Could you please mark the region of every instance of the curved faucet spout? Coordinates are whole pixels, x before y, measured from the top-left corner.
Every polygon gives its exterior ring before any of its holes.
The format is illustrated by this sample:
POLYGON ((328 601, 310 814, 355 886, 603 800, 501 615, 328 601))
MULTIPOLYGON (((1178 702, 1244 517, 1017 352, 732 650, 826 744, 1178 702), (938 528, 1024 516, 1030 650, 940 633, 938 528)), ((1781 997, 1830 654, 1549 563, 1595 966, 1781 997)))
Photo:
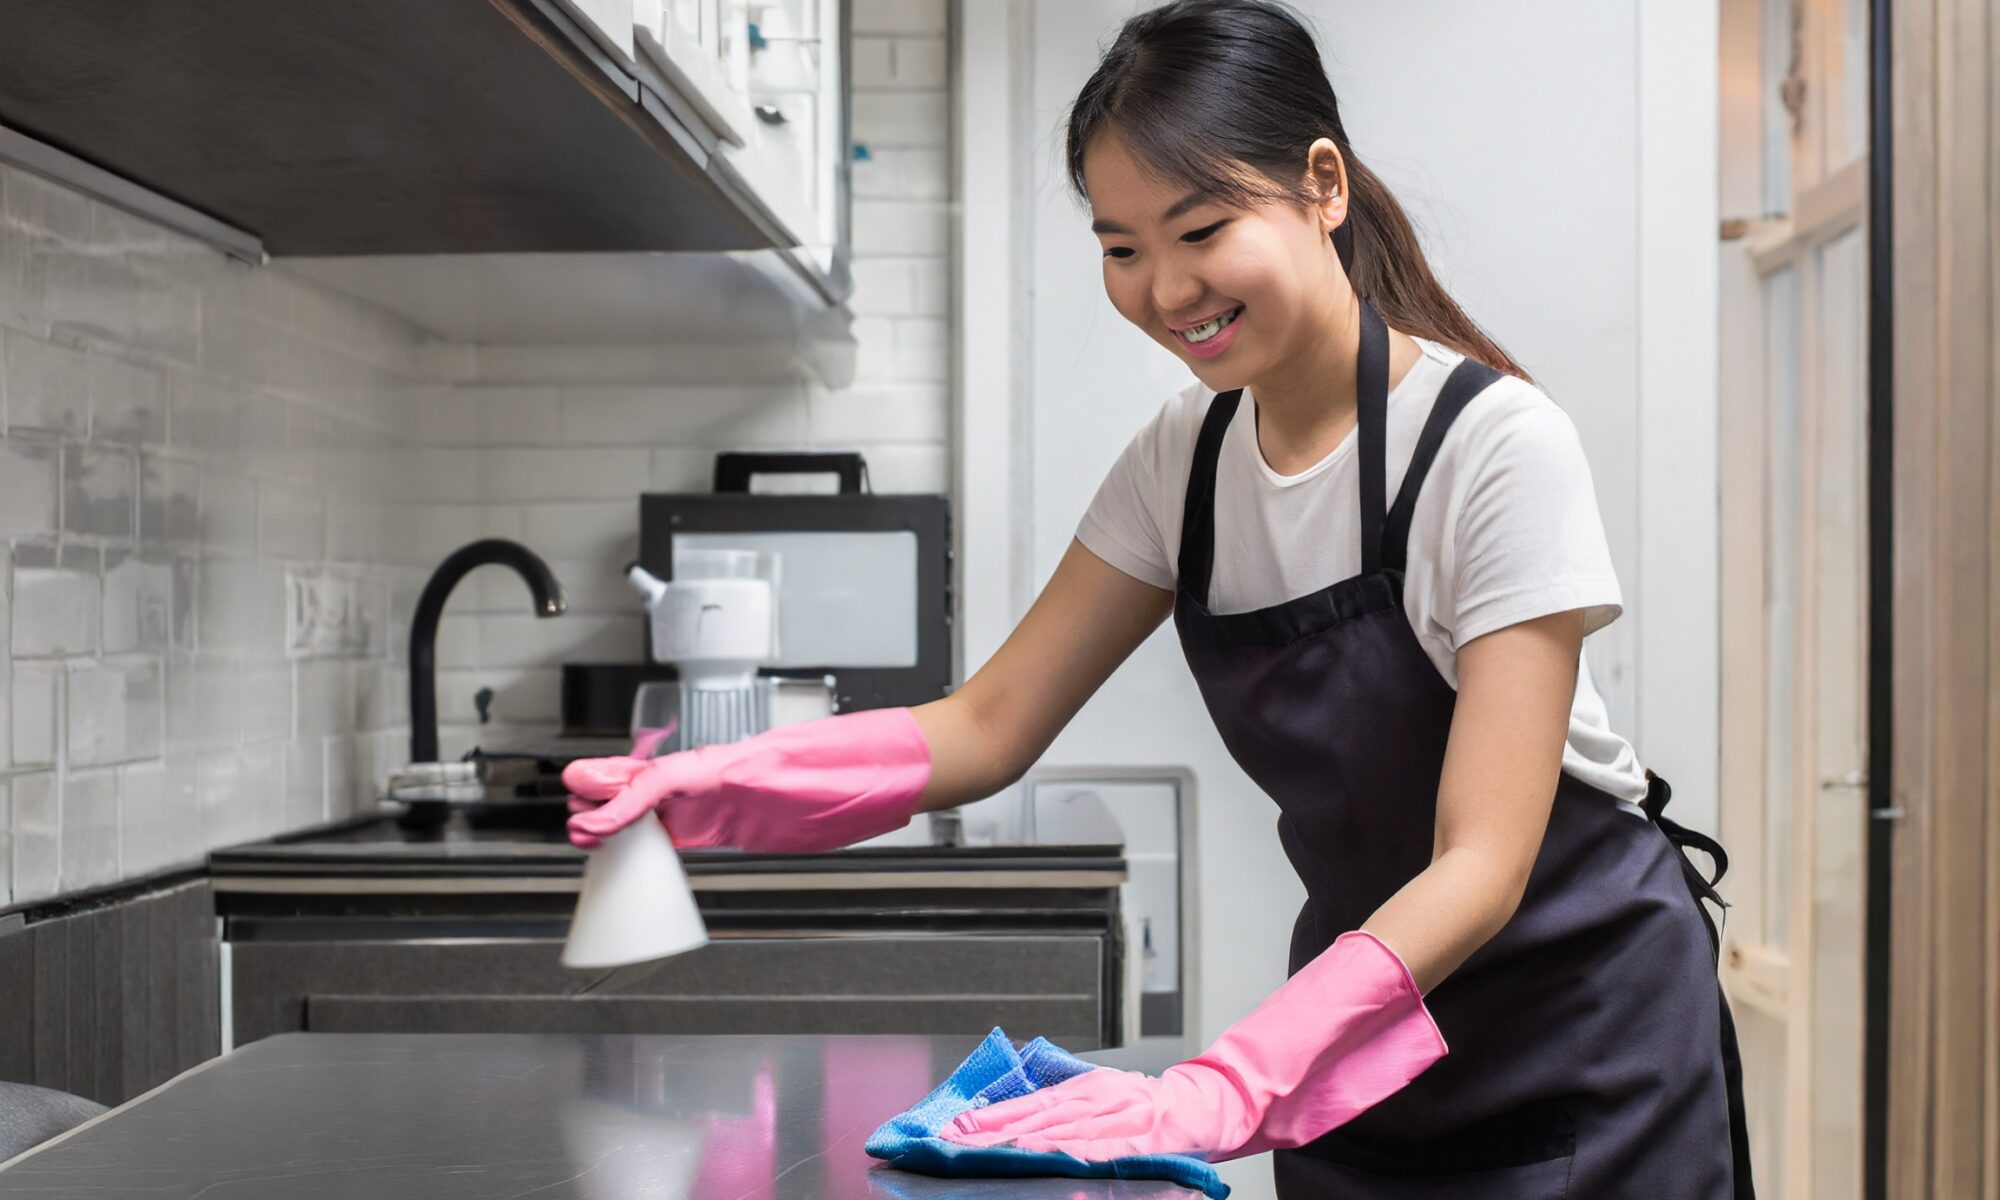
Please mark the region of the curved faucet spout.
POLYGON ((545 561, 524 546, 511 540, 494 538, 471 542, 446 557, 433 573, 421 594, 412 623, 409 650, 411 743, 411 762, 432 762, 438 759, 438 737, 435 692, 435 647, 437 627, 448 596, 462 577, 478 566, 493 564, 509 566, 525 580, 532 597, 537 617, 559 616, 567 607, 561 588, 545 561))

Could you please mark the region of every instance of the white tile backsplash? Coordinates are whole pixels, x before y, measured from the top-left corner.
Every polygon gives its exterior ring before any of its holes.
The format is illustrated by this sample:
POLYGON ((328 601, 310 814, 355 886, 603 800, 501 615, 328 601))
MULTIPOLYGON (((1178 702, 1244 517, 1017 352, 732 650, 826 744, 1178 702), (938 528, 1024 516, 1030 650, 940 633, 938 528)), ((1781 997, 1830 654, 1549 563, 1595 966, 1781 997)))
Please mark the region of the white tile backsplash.
POLYGON ((260 554, 267 557, 294 560, 316 560, 322 555, 324 517, 323 502, 319 492, 268 480, 259 480, 258 485, 258 544, 260 554))
POLYGON ((165 442, 167 412, 165 377, 159 369, 100 355, 89 360, 90 434, 92 441, 155 445, 165 442))
POLYGON ((59 890, 61 854, 60 836, 61 816, 57 776, 53 769, 14 775, 11 780, 14 902, 54 896, 59 890))
MULTIPOLYGON (((236 744, 241 736, 241 707, 244 694, 236 658, 213 653, 200 653, 170 657, 167 667, 167 741, 172 750, 208 749, 236 744)), ((290 709, 288 696, 285 711, 288 722, 290 709)))
POLYGON ((938 148, 948 144, 949 118, 948 95, 943 91, 897 91, 890 92, 855 92, 852 103, 853 139, 871 149, 911 147, 938 148))
POLYGON ((216 465, 203 468, 200 481, 199 540, 206 550, 244 553, 254 553, 257 543, 258 517, 255 480, 231 466, 216 465))
POLYGON ((118 848, 121 875, 128 878, 188 863, 198 855, 198 815, 192 805, 192 780, 178 786, 164 761, 128 764, 117 772, 120 801, 118 848))
POLYGON ((850 18, 852 32, 855 36, 881 34, 930 34, 941 35, 945 32, 948 6, 940 0, 854 0, 850 18))
POLYGON ((582 448, 497 449, 480 452, 477 470, 482 498, 503 503, 610 499, 622 496, 635 496, 644 489, 648 476, 649 453, 644 447, 627 444, 582 448))
POLYGON ((945 201, 951 188, 949 160, 943 149, 871 145, 869 158, 853 163, 853 195, 859 199, 945 201))
POLYGON ((66 534, 87 538, 130 540, 136 530, 137 460, 131 449, 85 443, 66 443, 62 460, 63 483, 62 526, 66 534))
POLYGON ((0 331, 0 340, 4 342, 8 434, 39 433, 82 437, 88 426, 89 402, 88 358, 80 352, 10 328, 0 331))
POLYGON ((58 747, 57 739, 63 711, 62 686, 66 670, 59 661, 17 661, 12 663, 10 727, 12 765, 16 767, 50 766, 56 762, 58 747))
POLYGON ((306 737, 287 741, 284 750, 284 797, 286 825, 293 828, 322 822, 328 819, 328 811, 325 776, 326 739, 322 737, 306 737))
POLYGON ((899 88, 944 90, 948 85, 948 56, 946 39, 941 36, 918 38, 899 38, 894 41, 894 63, 892 79, 888 86, 899 88))
POLYGON ((861 450, 877 492, 949 490, 949 95, 946 0, 857 0, 853 23, 855 137, 869 155, 853 164, 855 381, 832 391, 813 381, 791 340, 611 345, 460 344, 436 340, 387 313, 269 268, 251 267, 18 171, 0 167, 0 624, 9 648, 0 670, 0 904, 29 902, 198 860, 206 850, 368 810, 409 748, 407 638, 418 591, 443 555, 481 537, 518 538, 551 564, 570 604, 563 618, 535 619, 520 579, 495 567, 474 572, 453 595, 438 635, 440 742, 448 756, 480 742, 546 735, 558 719, 561 662, 640 659, 645 626, 622 569, 636 554, 639 493, 709 490, 715 453, 735 448, 861 450), (311 635, 301 638, 298 580, 321 582, 311 635), (491 725, 479 726, 473 695, 492 688, 491 725))
POLYGON ((52 536, 56 531, 58 515, 58 457, 56 443, 7 437, 0 440, 0 536, 52 536))
POLYGON ((849 67, 850 78, 856 88, 883 89, 895 86, 896 79, 893 49, 894 39, 886 37, 859 36, 852 39, 849 67))
POLYGON ((195 544, 199 538, 200 467, 196 463, 153 453, 141 455, 139 494, 140 540, 151 545, 182 547, 195 544))
POLYGON ((170 558, 121 549, 106 551, 104 559, 104 594, 102 616, 103 651, 108 655, 141 651, 162 652, 170 648, 172 635, 173 563, 170 558))
POLYGON ((13 893, 13 854, 12 850, 13 834, 11 783, 8 777, 0 775, 0 905, 10 901, 13 893))
POLYGON ((927 257, 944 255, 949 241, 949 214, 943 202, 924 200, 902 200, 858 198, 852 204, 852 237, 856 254, 927 257))
POLYGON ((93 547, 77 545, 53 546, 16 542, 13 554, 13 616, 11 645, 14 658, 91 654, 97 650, 101 579, 101 553, 93 547))
POLYGON ((163 743, 163 690, 161 662, 156 659, 107 659, 99 661, 76 661, 70 666, 66 688, 66 760, 71 770, 159 758, 163 743))
POLYGON ((357 728, 355 701, 351 666, 346 660, 299 660, 293 664, 293 693, 295 700, 295 733, 300 736, 323 736, 357 728))
POLYGON ((706 388, 606 387, 566 389, 561 398, 561 440, 567 445, 590 448, 596 454, 607 448, 675 442, 739 446, 796 445, 804 435, 803 385, 780 387, 710 387, 706 388))
POLYGON ((290 738, 293 733, 293 673, 288 663, 275 661, 242 664, 238 678, 238 693, 241 698, 241 738, 247 742, 269 741, 290 738))
MULTIPOLYGON (((555 553, 600 562, 620 558, 628 562, 637 555, 638 496, 633 495, 610 500, 583 502, 557 502, 530 506, 525 509, 521 536, 530 547, 548 547, 543 556, 555 553)), ((573 593, 576 585, 568 575, 559 574, 567 593, 573 593)))
POLYGON ((92 888, 116 882, 119 876, 119 857, 117 773, 108 769, 69 773, 61 780, 60 799, 59 870, 62 890, 92 888))
MULTIPOLYGON (((0 677, 6 709, 0 752, 7 806, 0 837, 7 860, 0 903, 28 903, 197 860, 210 846, 287 826, 281 738, 290 737, 294 703, 291 667, 284 661, 283 563, 321 564, 332 553, 372 578, 380 609, 391 573, 410 569, 398 555, 398 524, 384 513, 390 453, 415 441, 402 427, 397 395, 416 381, 418 330, 275 270, 236 264, 199 245, 12 169, 0 168, 0 583, 8 653, 0 677)), ((366 649, 384 663, 396 653, 379 630, 366 649)))

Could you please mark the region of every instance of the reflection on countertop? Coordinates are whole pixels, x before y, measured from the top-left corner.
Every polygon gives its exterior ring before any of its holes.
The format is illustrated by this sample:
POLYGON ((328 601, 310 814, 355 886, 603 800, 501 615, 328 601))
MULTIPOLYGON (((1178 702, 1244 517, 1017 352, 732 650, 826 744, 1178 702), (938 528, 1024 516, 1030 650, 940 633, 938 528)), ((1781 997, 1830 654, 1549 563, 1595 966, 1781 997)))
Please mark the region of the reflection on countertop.
POLYGON ((125 1196, 180 1200, 203 1196, 282 1194, 293 1200, 367 1195, 451 1200, 532 1195, 539 1200, 804 1200, 985 1200, 989 1197, 1107 1200, 1177 1200, 1192 1193, 1166 1183, 1053 1179, 941 1180, 885 1168, 862 1151, 875 1126, 920 1097, 958 1063, 976 1040, 958 1036, 606 1036, 311 1034, 272 1037, 225 1056, 82 1131, 0 1169, 0 1197, 125 1196))
MULTIPOLYGON (((386 815, 213 852, 209 865, 218 882, 306 874, 347 877, 425 875, 577 878, 586 854, 567 843, 559 817, 489 824, 456 815, 436 828, 411 828, 386 815)), ((784 855, 708 849, 682 850, 682 858, 697 891, 725 877, 860 874, 886 879, 899 875, 929 877, 940 872, 962 875, 997 873, 1124 874, 1123 846, 1024 843, 984 846, 866 846, 815 854, 784 855)))

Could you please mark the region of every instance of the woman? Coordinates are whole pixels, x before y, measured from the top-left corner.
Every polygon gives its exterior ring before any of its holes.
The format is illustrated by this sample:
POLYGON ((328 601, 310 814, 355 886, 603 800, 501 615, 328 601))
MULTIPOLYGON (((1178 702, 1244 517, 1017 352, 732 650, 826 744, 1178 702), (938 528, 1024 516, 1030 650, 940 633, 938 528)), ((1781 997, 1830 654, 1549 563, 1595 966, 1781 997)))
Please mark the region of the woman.
POLYGON ((917 708, 854 713, 654 761, 594 760, 571 767, 572 836, 584 846, 656 810, 680 843, 783 850, 832 848, 901 826, 915 813, 985 797, 1018 778, 1105 677, 1171 612, 1194 677, 1233 757, 1278 802, 1280 840, 1310 896, 1294 927, 1289 980, 1199 1057, 1156 1076, 1105 1070, 960 1118, 949 1137, 1102 1158, 1162 1152, 1229 1158, 1271 1149, 1284 1197, 1749 1197, 1734 1040, 1715 974, 1714 931, 1696 893, 1718 899, 1677 846, 1720 848, 1660 817, 1667 791, 1612 728, 1582 661, 1582 640, 1621 611, 1588 470, 1572 423, 1440 288, 1396 200, 1355 158, 1310 34, 1288 10, 1268 0, 1180 0, 1128 20, 1071 109, 1068 174, 1091 210, 1110 301, 1196 375, 1135 438, 1104 482, 1049 585, 994 659, 949 698, 917 708))

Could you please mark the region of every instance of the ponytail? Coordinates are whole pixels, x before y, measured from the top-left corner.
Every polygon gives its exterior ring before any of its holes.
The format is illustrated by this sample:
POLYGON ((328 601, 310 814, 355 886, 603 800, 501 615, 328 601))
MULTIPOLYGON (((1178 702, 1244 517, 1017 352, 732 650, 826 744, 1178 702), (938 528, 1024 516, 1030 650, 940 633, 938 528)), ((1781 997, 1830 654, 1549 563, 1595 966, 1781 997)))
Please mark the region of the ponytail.
POLYGON ((1280 0, 1174 0, 1127 20, 1070 108, 1065 159, 1072 188, 1087 202, 1082 156, 1092 137, 1110 128, 1155 174, 1217 200, 1246 206, 1259 201, 1311 202, 1303 181, 1308 148, 1321 136, 1333 140, 1345 161, 1349 190, 1346 221, 1331 235, 1354 290, 1396 328, 1450 347, 1505 374, 1528 379, 1527 373, 1464 312, 1433 274, 1409 218, 1387 187, 1354 155, 1316 45, 1301 19, 1280 0))

